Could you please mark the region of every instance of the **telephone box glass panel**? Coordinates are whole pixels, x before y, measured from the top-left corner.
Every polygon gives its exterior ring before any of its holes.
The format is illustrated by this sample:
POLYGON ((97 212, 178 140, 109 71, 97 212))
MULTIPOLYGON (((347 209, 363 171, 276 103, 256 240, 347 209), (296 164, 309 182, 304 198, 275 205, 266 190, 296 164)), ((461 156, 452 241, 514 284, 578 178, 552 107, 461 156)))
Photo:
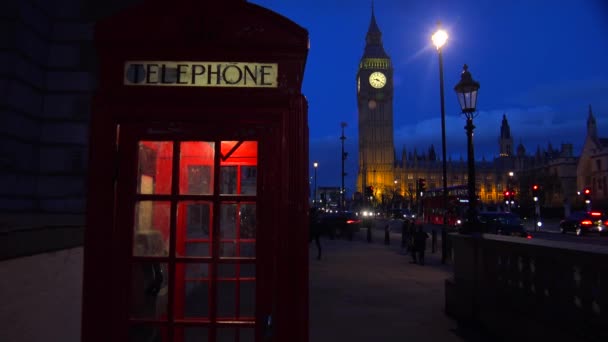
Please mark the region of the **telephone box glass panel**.
POLYGON ((190 141, 188 142, 181 142, 180 151, 180 194, 195 195, 211 195, 213 192, 213 174, 215 146, 215 142, 199 141, 190 141))
POLYGON ((178 319, 208 319, 210 312, 210 289, 211 285, 210 270, 210 264, 206 263, 180 263, 176 265, 176 277, 180 280, 175 290, 175 317, 178 319))
POLYGON ((223 202, 220 208, 220 257, 255 257, 256 218, 256 203, 237 203, 223 202))
POLYGON ((255 195, 257 190, 257 141, 221 141, 221 148, 220 189, 220 195, 255 195))
POLYGON ((134 205, 130 295, 130 329, 131 341, 153 340, 194 341, 254 341, 255 334, 256 294, 257 185, 258 145, 257 141, 139 141, 138 185, 134 205), (180 165, 176 171, 172 169, 173 165, 180 165), (172 183, 176 176, 175 189, 172 183), (219 183, 215 184, 215 174, 219 183))
POLYGON ((166 201, 138 201, 135 205, 135 223, 133 231, 133 256, 165 256, 168 254, 170 233, 169 235, 170 219, 170 202, 166 201))
POLYGON ((168 303, 168 264, 154 261, 146 261, 142 262, 132 262, 131 277, 130 313, 132 318, 153 319, 161 319, 166 318, 168 303))
POLYGON ((192 256, 207 257, 211 256, 211 251, 213 238, 212 233, 212 220, 213 206, 212 202, 204 201, 182 201, 178 203, 177 244, 176 251, 179 256, 192 256))
POLYGON ((138 171, 137 194, 171 194, 173 148, 173 142, 169 141, 140 141, 138 147, 138 171))

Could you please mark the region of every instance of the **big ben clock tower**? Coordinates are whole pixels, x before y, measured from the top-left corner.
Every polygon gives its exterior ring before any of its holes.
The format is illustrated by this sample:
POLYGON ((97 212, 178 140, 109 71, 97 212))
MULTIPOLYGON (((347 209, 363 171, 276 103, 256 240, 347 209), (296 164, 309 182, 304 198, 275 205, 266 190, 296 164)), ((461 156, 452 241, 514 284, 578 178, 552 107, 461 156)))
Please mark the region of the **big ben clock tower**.
POLYGON ((371 20, 366 37, 366 44, 356 77, 357 89, 359 140, 359 168, 357 182, 358 191, 364 192, 364 187, 373 186, 376 196, 394 187, 394 151, 393 128, 393 70, 391 61, 382 44, 381 33, 376 22, 373 6, 371 20))

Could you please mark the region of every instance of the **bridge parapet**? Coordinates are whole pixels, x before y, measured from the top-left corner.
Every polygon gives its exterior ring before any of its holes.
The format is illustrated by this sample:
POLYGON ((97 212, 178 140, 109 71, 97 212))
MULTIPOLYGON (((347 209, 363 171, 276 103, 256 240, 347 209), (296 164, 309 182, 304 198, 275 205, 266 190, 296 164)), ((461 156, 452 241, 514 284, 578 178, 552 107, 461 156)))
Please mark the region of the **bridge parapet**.
POLYGON ((454 266, 454 277, 446 281, 446 313, 461 322, 479 325, 508 340, 540 338, 544 340, 552 337, 560 341, 567 337, 577 341, 608 341, 608 247, 567 242, 540 240, 528 240, 516 237, 491 235, 487 234, 475 235, 450 234, 453 248, 454 266))

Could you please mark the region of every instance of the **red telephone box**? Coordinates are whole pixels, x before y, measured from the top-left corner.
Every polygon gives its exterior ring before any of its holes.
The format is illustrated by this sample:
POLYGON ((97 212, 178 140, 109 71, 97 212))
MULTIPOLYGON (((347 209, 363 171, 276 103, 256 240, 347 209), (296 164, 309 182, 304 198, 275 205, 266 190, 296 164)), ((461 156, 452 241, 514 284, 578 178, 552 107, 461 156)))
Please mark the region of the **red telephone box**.
POLYGON ((181 1, 166 2, 150 0, 104 20, 96 25, 95 42, 99 57, 99 87, 93 101, 90 142, 90 171, 84 265, 82 341, 308 341, 308 166, 307 103, 300 90, 308 48, 308 32, 282 16, 246 1, 181 1))

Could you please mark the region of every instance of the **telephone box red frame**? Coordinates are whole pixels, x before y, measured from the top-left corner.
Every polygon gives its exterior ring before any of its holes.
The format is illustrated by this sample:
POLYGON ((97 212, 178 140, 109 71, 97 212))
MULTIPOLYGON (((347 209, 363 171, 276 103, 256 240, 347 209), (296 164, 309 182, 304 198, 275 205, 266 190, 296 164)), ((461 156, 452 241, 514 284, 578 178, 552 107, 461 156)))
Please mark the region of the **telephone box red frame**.
POLYGON ((308 32, 290 20, 259 6, 238 0, 210 1, 179 0, 171 3, 150 0, 98 22, 95 33, 95 42, 99 58, 99 87, 93 100, 91 122, 87 217, 84 254, 82 341, 125 341, 124 325, 128 315, 124 287, 130 276, 129 263, 130 250, 123 229, 133 223, 120 219, 126 209, 120 205, 134 193, 134 172, 137 162, 133 148, 134 141, 159 138, 175 141, 203 139, 258 141, 257 210, 257 276, 255 323, 256 341, 308 341, 308 183, 308 146, 307 103, 300 91, 308 49, 308 32), (128 60, 151 61, 222 61, 278 63, 278 88, 144 87, 124 85, 124 64, 128 60))

